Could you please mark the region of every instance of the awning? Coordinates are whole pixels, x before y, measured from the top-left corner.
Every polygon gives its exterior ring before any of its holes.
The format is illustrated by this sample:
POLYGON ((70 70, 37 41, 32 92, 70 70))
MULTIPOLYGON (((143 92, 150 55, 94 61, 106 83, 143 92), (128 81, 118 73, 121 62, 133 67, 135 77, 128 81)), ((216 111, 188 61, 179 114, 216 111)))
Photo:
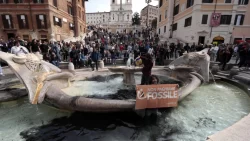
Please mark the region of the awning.
POLYGON ((220 41, 224 41, 224 38, 220 36, 215 37, 213 40, 220 41))

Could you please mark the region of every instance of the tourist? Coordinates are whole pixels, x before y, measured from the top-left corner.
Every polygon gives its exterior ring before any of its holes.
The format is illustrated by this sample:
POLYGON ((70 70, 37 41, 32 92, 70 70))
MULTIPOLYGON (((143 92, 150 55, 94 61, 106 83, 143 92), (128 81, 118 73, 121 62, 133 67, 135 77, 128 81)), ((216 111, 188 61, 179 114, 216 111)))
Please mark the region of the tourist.
POLYGON ((35 53, 34 54, 38 52, 40 53, 41 51, 39 46, 40 46, 39 40, 37 40, 33 39, 29 47, 31 53, 35 53))
POLYGON ((222 55, 221 53, 222 56, 221 57, 222 69, 224 72, 226 64, 229 62, 233 54, 233 50, 231 45, 228 45, 228 46, 223 49, 225 50, 222 50, 222 55))
POLYGON ((116 65, 116 57, 115 50, 113 49, 110 50, 111 58, 111 63, 114 65, 116 65))
POLYGON ((142 60, 143 65, 142 72, 141 85, 146 85, 150 84, 149 82, 150 80, 151 72, 153 65, 152 58, 150 54, 146 53, 147 54, 144 54, 140 57, 142 60))
POLYGON ((72 61, 75 67, 76 68, 80 68, 80 51, 76 49, 75 45, 72 49, 72 51, 70 53, 71 63, 72 61))
POLYGON ((184 50, 188 53, 189 53, 191 48, 187 42, 185 46, 184 45, 184 50))
POLYGON ((240 58, 239 68, 240 68, 245 65, 247 53, 247 43, 242 43, 237 47, 239 47, 238 50, 240 58))
POLYGON ((80 59, 80 67, 85 67, 87 60, 85 55, 84 54, 84 50, 81 50, 80 59))
POLYGON ((196 50, 196 46, 194 42, 190 49, 190 52, 195 52, 196 50))
POLYGON ((7 52, 8 52, 8 48, 7 44, 2 40, 4 39, 0 39, 0 51, 7 52))
MULTIPOLYGON (((1 52, 4 47, 4 45, 1 38, 0 40, 0 50, 1 52)), ((1 64, 1 58, 0 61, 0 76, 4 76, 1 64)), ((5 47, 6 49, 6 45, 5 43, 5 47)))
POLYGON ((99 54, 95 48, 91 54, 92 66, 92 71, 94 71, 94 65, 96 67, 96 71, 98 71, 98 66, 99 54))
POLYGON ((219 50, 218 46, 213 45, 210 50, 210 55, 211 59, 209 60, 214 61, 215 61, 217 54, 218 50, 219 50))
POLYGON ((19 41, 15 41, 14 45, 15 44, 16 45, 11 48, 11 53, 14 54, 20 53, 27 54, 29 53, 28 49, 25 47, 20 45, 19 41))

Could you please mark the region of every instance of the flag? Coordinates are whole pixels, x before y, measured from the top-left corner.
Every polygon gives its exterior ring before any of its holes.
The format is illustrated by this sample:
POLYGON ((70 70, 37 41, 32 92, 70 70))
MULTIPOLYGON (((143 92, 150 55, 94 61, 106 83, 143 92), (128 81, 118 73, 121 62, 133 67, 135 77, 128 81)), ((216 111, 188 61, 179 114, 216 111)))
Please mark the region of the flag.
POLYGON ((212 27, 216 27, 220 25, 221 15, 221 13, 212 13, 211 17, 211 21, 210 26, 212 27))

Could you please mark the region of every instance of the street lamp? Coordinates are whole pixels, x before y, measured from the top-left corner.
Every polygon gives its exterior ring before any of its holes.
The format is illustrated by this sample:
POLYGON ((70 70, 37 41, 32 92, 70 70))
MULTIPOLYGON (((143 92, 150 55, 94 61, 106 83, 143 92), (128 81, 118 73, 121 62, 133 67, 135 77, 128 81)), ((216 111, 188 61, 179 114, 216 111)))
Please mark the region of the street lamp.
POLYGON ((146 26, 148 29, 148 23, 149 9, 149 4, 150 2, 151 4, 152 0, 145 0, 145 3, 147 3, 147 17, 146 26))

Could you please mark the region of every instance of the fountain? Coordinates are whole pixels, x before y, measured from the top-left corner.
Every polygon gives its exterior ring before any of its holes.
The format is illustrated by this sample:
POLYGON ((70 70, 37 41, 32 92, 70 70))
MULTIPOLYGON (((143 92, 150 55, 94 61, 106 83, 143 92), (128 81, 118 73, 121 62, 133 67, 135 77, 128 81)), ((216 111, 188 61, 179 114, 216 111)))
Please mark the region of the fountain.
MULTIPOLYGON (((128 61, 127 67, 121 67, 115 68, 114 74, 99 72, 84 72, 74 74, 69 72, 63 72, 59 69, 39 59, 36 55, 30 54, 23 56, 17 56, 0 52, 0 58, 6 61, 12 70, 23 84, 28 93, 29 97, 20 99, 16 101, 0 103, 1 127, 5 129, 0 131, 0 139, 4 141, 13 140, 60 140, 64 139, 71 140, 95 140, 97 139, 105 141, 114 140, 136 140, 140 141, 151 140, 205 140, 209 136, 232 125, 250 112, 249 97, 244 91, 230 84, 223 81, 217 81, 216 84, 206 84, 199 87, 203 82, 209 82, 209 58, 205 50, 200 52, 185 54, 164 68, 153 68, 152 73, 158 76, 162 84, 177 83, 181 86, 178 91, 180 101, 178 108, 159 109, 160 113, 156 119, 149 117, 142 119, 133 112, 135 105, 135 90, 131 89, 125 89, 124 84, 139 84, 140 74, 136 74, 140 69, 129 74, 130 81, 124 80, 126 75, 115 74, 119 72, 124 73, 124 70, 133 70, 128 61), (92 112, 90 113, 76 113, 72 114, 59 109, 74 111, 92 112), (73 81, 75 78, 83 77, 82 81, 73 81), (37 101, 39 103, 37 106, 31 105, 37 101), (58 109, 51 108, 51 106, 58 108, 58 109)), ((12 100, 12 96, 21 91, 17 90, 4 99, 6 101, 12 100)), ((14 84, 5 84, 6 88, 10 86, 14 84)), ((1 96, 4 91, 0 91, 1 96)))
MULTIPOLYGON (((86 76, 83 80, 85 80, 85 78, 90 76, 88 72, 84 72, 79 76, 75 76, 74 72, 70 71, 66 72, 59 69, 51 64, 41 60, 39 55, 35 54, 30 54, 18 56, 11 54, 0 52, 0 58, 6 61, 12 70, 23 84, 28 92, 30 102, 33 104, 41 104, 44 100, 48 104, 58 108, 73 111, 101 112, 129 111, 134 110, 135 106, 135 97, 131 99, 102 99, 79 95, 72 96, 70 91, 65 93, 64 89, 69 89, 74 87, 74 83, 75 85, 81 84, 80 80, 74 82, 75 78, 86 76), (73 85, 69 84, 73 82, 73 85)), ((186 54, 172 62, 171 66, 175 67, 167 67, 160 70, 158 69, 152 71, 152 73, 161 76, 170 76, 181 83, 183 87, 178 90, 179 97, 179 101, 183 100, 187 96, 204 82, 209 80, 209 57, 206 53, 206 50, 199 52, 186 54)), ((128 67, 119 67, 109 68, 110 71, 115 73, 122 72, 123 74, 123 84, 135 86, 135 72, 140 72, 142 68, 135 67, 131 67, 128 60, 128 67)), ((95 73, 91 75, 95 76, 95 73)), ((80 85, 79 88, 84 85, 80 85)))
POLYGON ((110 71, 114 73, 118 73, 122 72, 123 74, 123 81, 125 85, 135 85, 135 79, 134 74, 137 72, 141 72, 141 69, 143 68, 132 66, 131 68, 131 58, 132 60, 131 55, 127 61, 127 66, 125 67, 116 67, 108 68, 109 70, 110 71))

